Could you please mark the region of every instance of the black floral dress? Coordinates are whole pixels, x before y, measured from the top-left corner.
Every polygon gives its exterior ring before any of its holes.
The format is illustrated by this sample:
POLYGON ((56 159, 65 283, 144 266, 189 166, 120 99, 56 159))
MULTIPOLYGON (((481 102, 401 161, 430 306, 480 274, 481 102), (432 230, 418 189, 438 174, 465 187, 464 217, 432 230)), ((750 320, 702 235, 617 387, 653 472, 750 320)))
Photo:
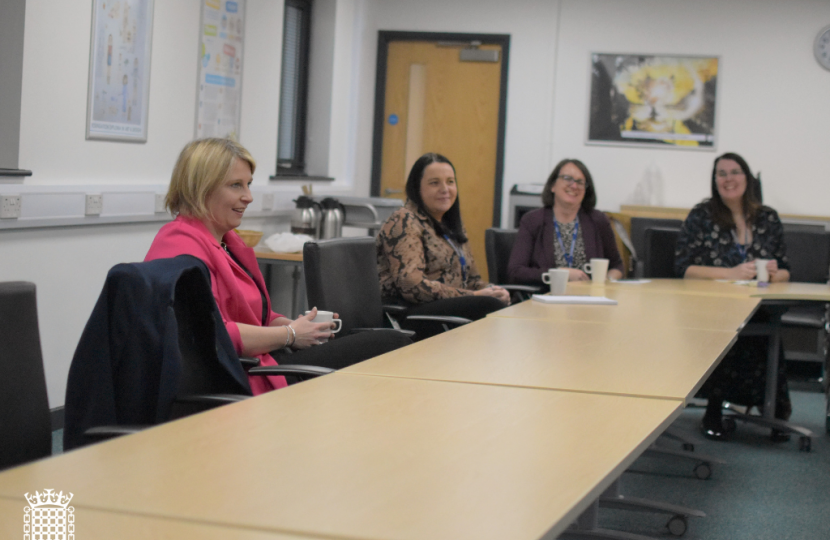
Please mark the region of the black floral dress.
MULTIPOLYGON (((783 238, 783 227, 776 211, 765 206, 760 209, 750 226, 752 241, 745 249, 745 257, 736 242, 733 230, 724 230, 714 223, 708 201, 704 201, 693 208, 682 226, 675 253, 675 273, 682 278, 688 268, 693 265, 731 268, 745 261, 760 259, 776 259, 779 269, 790 270, 783 238)), ((747 406, 763 405, 766 379, 766 363, 769 339, 765 336, 741 336, 703 386, 698 395, 708 398, 721 399, 747 406)), ((779 417, 787 416, 791 409, 783 361, 779 366, 778 388, 776 410, 779 417)), ((762 322, 769 319, 769 315, 761 307, 751 322, 762 322)), ((779 357, 783 359, 783 351, 779 349, 779 357)))

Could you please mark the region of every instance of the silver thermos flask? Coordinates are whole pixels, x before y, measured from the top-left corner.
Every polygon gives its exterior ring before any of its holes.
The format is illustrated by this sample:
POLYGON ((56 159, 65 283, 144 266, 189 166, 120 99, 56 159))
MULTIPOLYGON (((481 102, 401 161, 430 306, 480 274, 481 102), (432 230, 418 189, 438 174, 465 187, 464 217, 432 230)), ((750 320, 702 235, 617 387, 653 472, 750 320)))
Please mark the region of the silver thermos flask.
POLYGON ((321 228, 320 239, 327 239, 342 237, 342 228, 345 218, 345 208, 336 198, 324 198, 321 204, 322 208, 321 228))
POLYGON ((298 197, 295 201, 296 205, 291 218, 291 232, 295 234, 303 234, 308 235, 316 239, 320 239, 320 233, 321 215, 320 204, 315 201, 311 198, 305 195, 298 197))

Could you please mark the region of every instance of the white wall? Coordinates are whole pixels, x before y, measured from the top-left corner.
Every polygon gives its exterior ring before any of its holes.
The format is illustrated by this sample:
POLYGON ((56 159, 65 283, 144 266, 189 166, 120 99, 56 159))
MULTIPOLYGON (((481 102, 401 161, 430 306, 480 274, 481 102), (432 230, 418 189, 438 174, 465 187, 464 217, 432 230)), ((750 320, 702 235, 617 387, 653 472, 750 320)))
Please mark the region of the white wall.
POLYGON ((717 154, 732 150, 744 156, 754 170, 762 171, 765 202, 783 213, 829 215, 827 178, 830 167, 826 129, 830 124, 830 73, 819 66, 812 55, 812 43, 819 30, 830 22, 830 3, 825 0, 700 0, 693 2, 654 0, 565 0, 563 4, 553 132, 552 160, 574 155, 584 159, 597 179, 601 208, 614 209, 627 198, 652 162, 659 167, 664 181, 665 205, 687 207, 708 196, 712 163, 717 154), (589 54, 593 52, 632 52, 716 55, 722 58, 717 90, 717 152, 597 147, 584 145, 589 94, 589 54))
MULTIPOLYGON (((826 176, 830 166, 825 129, 830 123, 830 73, 819 67, 812 56, 812 43, 817 31, 830 22, 830 4, 825 0, 701 0, 694 2, 662 0, 520 0, 508 3, 497 0, 421 0, 373 0, 370 34, 377 30, 445 31, 511 34, 504 178, 504 213, 506 219, 507 192, 514 183, 543 182, 556 162, 567 156, 585 160, 596 181, 600 208, 614 210, 626 203, 650 166, 656 165, 664 181, 664 205, 689 207, 707 196, 712 161, 719 152, 735 151, 745 156, 753 169, 763 172, 765 202, 785 213, 828 215, 826 176), (716 151, 627 148, 585 145, 589 90, 590 52, 659 53, 720 56, 722 62, 718 84, 717 120, 718 142, 716 151)), ((374 96, 374 67, 363 72, 361 90, 364 96, 374 96)), ((363 111, 359 134, 362 141, 371 140, 371 112, 363 111)), ((376 37, 363 51, 367 62, 376 58, 376 37)), ((370 155, 359 155, 362 174, 370 174, 370 155)))

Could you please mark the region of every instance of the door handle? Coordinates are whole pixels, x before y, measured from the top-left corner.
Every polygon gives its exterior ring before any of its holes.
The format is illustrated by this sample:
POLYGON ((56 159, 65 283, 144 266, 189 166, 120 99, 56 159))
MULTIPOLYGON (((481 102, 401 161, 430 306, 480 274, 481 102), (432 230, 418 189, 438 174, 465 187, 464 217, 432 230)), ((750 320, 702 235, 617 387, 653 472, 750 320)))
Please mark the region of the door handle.
POLYGON ((403 190, 386 188, 384 190, 384 194, 387 195, 399 194, 403 193, 403 190))

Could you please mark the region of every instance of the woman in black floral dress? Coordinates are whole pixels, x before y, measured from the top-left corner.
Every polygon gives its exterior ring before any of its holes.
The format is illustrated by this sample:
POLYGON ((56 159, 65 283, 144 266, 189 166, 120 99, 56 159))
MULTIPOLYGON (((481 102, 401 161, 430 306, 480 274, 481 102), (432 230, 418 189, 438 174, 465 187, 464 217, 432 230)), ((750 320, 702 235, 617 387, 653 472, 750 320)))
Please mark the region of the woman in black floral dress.
MULTIPOLYGON (((770 282, 789 281, 789 269, 783 237, 783 227, 775 210, 761 204, 756 193, 754 178, 746 161, 738 154, 728 153, 716 158, 712 173, 711 190, 712 196, 694 207, 683 224, 677 245, 675 257, 675 273, 687 279, 715 279, 750 280, 756 277, 755 259, 769 259, 767 266, 770 282)), ((724 400, 748 406, 762 406, 764 399, 768 338, 764 336, 739 337, 739 339, 703 386, 700 393, 709 400, 701 428, 706 437, 717 440, 725 440, 726 434, 722 425, 721 411, 724 400)), ((779 377, 776 417, 787 418, 791 410, 785 377, 782 371, 779 377)), ((775 440, 785 440, 788 435, 773 431, 775 440)), ((762 320, 768 316, 761 310, 752 321, 762 320)))

